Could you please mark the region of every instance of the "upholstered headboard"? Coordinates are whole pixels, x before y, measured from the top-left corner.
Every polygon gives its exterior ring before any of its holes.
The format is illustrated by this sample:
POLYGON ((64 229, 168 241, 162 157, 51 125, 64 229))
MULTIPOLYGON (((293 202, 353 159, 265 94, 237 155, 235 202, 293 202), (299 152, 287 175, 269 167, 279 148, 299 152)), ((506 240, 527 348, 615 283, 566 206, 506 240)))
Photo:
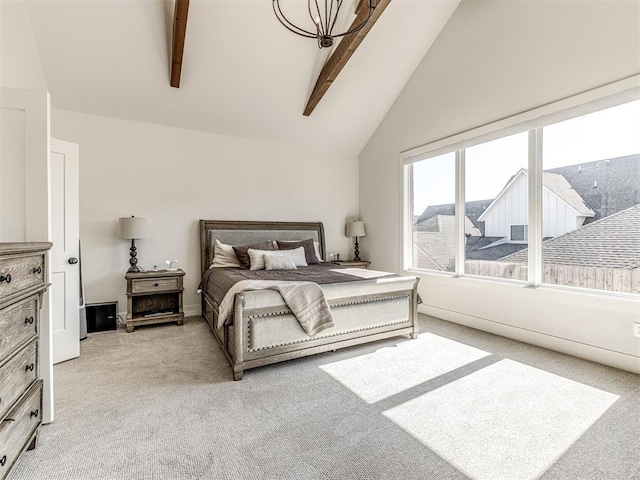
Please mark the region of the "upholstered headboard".
POLYGON ((233 245, 244 245, 258 243, 270 240, 306 240, 310 238, 319 243, 320 255, 325 259, 325 245, 323 224, 319 222, 265 222, 200 220, 201 266, 201 275, 205 272, 212 263, 215 243, 216 238, 223 243, 233 245))

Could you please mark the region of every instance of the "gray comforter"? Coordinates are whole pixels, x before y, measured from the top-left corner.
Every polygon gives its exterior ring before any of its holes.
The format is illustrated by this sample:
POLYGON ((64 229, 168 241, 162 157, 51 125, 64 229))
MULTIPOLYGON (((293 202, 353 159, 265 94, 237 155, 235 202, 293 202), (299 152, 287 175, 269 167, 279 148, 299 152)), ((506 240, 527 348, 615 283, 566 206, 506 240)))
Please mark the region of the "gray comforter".
MULTIPOLYGON (((320 285, 329 284, 362 281, 367 281, 367 279, 340 272, 341 269, 347 271, 352 270, 347 267, 343 267, 329 263, 305 266, 294 270, 283 271, 251 270, 239 268, 210 268, 204 274, 198 289, 204 290, 219 306, 232 285, 244 280, 266 280, 284 282, 298 281, 315 283, 320 285)), ((395 273, 388 276, 397 276, 395 273)))

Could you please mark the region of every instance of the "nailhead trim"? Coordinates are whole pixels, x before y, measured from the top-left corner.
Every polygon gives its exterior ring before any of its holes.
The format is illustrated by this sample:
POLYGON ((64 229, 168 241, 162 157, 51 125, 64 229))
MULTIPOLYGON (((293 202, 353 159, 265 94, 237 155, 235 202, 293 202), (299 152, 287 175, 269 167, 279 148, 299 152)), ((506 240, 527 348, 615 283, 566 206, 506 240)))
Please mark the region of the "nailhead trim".
MULTIPOLYGON (((408 321, 408 319, 371 326, 342 331, 315 338, 328 338, 339 335, 345 334, 398 324, 408 321)), ((331 308, 354 305, 364 305, 364 304, 397 299, 406 299, 410 297, 409 295, 396 295, 398 296, 387 297, 380 299, 375 299, 364 301, 357 301, 331 305, 331 308)), ((247 351, 250 353, 266 350, 283 346, 298 344, 309 341, 309 339, 302 339, 300 340, 277 344, 259 348, 251 348, 247 351)), ((290 314, 290 311, 279 311, 266 314, 248 316, 248 319, 252 320, 257 318, 261 318, 273 316, 290 314)), ((251 322, 248 322, 247 327, 247 345, 251 345, 251 322)))

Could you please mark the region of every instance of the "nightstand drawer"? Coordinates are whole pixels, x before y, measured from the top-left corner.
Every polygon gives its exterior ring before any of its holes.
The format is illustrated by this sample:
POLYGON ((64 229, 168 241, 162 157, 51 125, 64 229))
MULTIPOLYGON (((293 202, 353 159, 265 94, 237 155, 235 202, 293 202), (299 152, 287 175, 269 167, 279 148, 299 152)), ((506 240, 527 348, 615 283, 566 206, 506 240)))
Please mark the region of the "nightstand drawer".
POLYGON ((2 418, 12 405, 27 389, 32 382, 36 380, 38 371, 37 364, 37 342, 34 341, 28 345, 17 354, 10 358, 5 364, 0 366, 0 418, 2 418))
POLYGON ((40 381, 34 385, 13 410, 8 414, 6 419, 0 425, 0 478, 5 478, 8 473, 40 424, 42 419, 42 382, 40 381))
POLYGON ((23 344, 30 338, 36 335, 37 331, 38 317, 37 303, 36 296, 33 296, 28 299, 8 307, 0 311, 0 362, 19 346, 23 344))
POLYGON ((0 267, 0 297, 5 297, 13 293, 44 283, 45 268, 44 267, 44 254, 30 255, 11 257, 5 259, 0 267))
POLYGON ((142 293, 160 291, 178 290, 180 287, 180 279, 176 277, 170 278, 140 279, 133 279, 131 289, 132 293, 142 293))

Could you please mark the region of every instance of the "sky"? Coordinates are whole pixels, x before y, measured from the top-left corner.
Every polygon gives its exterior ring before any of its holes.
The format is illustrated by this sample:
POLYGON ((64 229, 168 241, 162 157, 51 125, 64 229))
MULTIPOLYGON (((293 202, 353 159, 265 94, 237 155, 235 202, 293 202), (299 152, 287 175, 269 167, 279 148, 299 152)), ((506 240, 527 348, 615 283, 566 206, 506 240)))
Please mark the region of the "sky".
MULTIPOLYGON (((543 128, 543 167, 547 169, 640 153, 640 100, 550 125, 543 128)), ((521 168, 527 168, 528 132, 523 132, 466 149, 466 176, 465 197, 466 201, 494 199, 513 175, 521 168)), ((420 215, 427 206, 451 203, 455 202, 455 154, 452 152, 414 164, 414 215, 420 215)))

